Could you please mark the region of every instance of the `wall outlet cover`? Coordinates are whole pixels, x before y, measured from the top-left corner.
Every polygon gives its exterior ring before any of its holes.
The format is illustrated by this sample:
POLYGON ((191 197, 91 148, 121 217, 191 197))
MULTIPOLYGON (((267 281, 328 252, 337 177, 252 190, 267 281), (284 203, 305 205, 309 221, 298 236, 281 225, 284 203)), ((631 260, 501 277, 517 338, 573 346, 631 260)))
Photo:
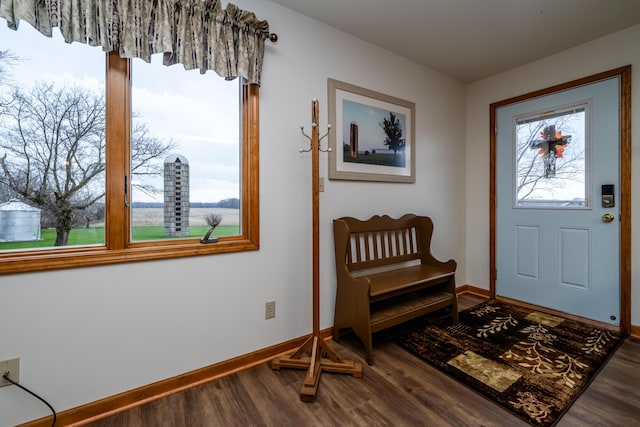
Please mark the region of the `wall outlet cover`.
POLYGON ((9 371, 9 378, 13 381, 17 383, 19 382, 19 358, 14 358, 0 361, 0 387, 12 385, 12 383, 4 379, 4 374, 9 371))
POLYGON ((275 301, 269 301, 265 303, 265 319, 268 319, 275 318, 275 301))

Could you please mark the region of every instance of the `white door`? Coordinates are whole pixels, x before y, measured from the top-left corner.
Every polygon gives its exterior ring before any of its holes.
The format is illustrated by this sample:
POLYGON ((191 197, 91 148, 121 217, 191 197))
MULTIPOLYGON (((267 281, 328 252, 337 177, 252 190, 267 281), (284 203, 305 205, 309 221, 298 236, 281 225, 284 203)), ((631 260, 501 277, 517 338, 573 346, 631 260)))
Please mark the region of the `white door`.
POLYGON ((620 310, 620 281, 619 170, 620 78, 616 77, 502 107, 496 110, 497 135, 496 140, 496 295, 619 326, 620 310))

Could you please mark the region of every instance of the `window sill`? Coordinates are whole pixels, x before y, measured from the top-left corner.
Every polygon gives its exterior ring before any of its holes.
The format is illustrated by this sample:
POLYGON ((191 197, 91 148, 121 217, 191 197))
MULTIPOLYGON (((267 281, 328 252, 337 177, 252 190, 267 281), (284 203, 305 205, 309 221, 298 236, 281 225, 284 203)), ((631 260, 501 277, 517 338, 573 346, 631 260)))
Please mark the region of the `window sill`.
POLYGON ((168 244, 164 242, 150 246, 148 242, 131 244, 129 248, 120 250, 108 250, 104 246, 63 249, 32 251, 13 254, 9 253, 0 255, 0 274, 8 274, 82 267, 155 260, 239 252, 259 250, 258 243, 249 239, 233 237, 221 237, 216 244, 204 244, 197 240, 190 240, 175 241, 168 244))

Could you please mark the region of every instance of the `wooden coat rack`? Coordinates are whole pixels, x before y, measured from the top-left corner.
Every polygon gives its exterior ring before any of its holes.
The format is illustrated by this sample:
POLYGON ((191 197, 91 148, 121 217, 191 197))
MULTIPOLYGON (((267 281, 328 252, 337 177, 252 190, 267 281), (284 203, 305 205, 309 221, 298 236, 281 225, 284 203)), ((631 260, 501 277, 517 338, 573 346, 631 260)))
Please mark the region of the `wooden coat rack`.
POLYGON ((320 141, 330 133, 331 125, 325 135, 320 138, 318 129, 319 125, 318 101, 314 99, 312 103, 312 129, 311 136, 305 135, 303 126, 301 129, 304 136, 310 140, 310 148, 299 150, 303 152, 311 151, 312 157, 313 250, 313 332, 298 349, 288 355, 276 357, 272 362, 272 369, 278 370, 281 368, 308 369, 300 393, 300 400, 309 402, 315 400, 321 373, 324 371, 334 373, 350 374, 357 378, 362 377, 362 364, 342 359, 330 345, 320 336, 319 315, 319 164, 319 151, 326 151, 320 148, 320 141))

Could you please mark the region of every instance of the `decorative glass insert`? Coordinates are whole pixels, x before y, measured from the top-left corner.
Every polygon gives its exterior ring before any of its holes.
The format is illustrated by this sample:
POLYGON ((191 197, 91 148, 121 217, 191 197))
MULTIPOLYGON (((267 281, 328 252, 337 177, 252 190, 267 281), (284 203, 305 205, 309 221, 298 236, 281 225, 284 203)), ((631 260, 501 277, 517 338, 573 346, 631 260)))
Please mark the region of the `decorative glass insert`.
POLYGON ((566 208, 581 208, 588 207, 587 186, 588 133, 587 118, 588 104, 580 104, 556 111, 516 118, 515 135, 515 168, 514 193, 517 207, 537 208, 541 207, 566 208))

